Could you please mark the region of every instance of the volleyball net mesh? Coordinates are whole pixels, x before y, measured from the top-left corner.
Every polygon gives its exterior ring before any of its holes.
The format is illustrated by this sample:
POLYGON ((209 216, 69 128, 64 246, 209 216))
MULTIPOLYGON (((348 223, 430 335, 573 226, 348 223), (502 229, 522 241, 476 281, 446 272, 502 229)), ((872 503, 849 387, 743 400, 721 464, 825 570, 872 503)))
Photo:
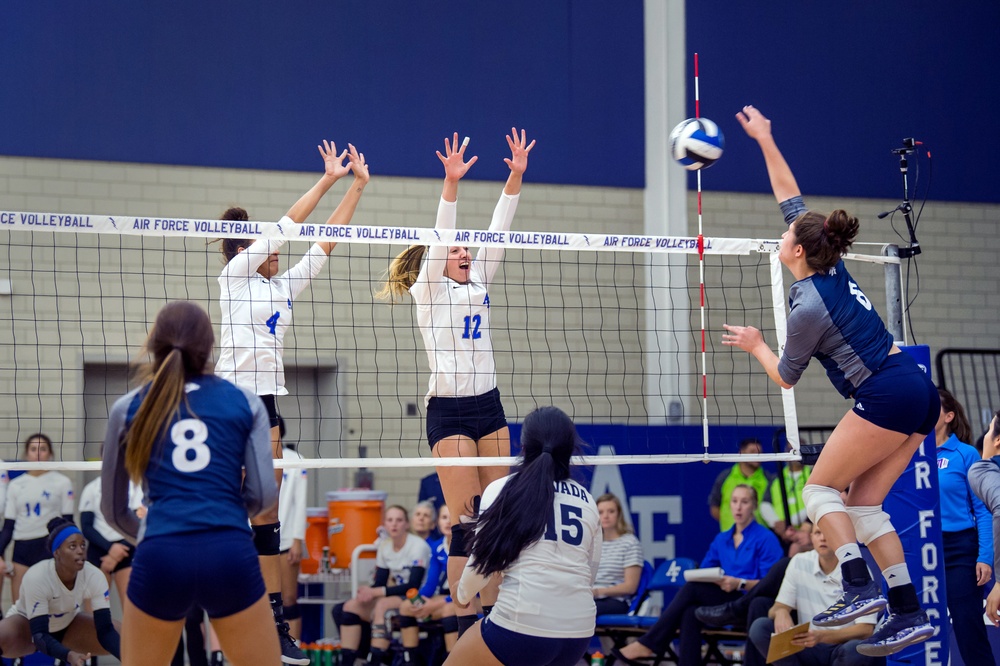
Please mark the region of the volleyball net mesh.
MULTIPOLYGON (((504 261, 489 289, 497 379, 508 421, 516 423, 538 405, 557 404, 578 423, 623 426, 687 426, 708 429, 715 424, 782 427, 795 422, 794 405, 747 354, 721 345, 722 323, 754 325, 776 349, 786 297, 771 241, 705 238, 704 273, 704 355, 697 241, 691 238, 516 232, 506 234, 504 261)), ((51 436, 58 460, 97 460, 110 405, 135 385, 130 369, 160 308, 170 300, 191 300, 205 307, 217 328, 220 317, 218 276, 224 263, 214 238, 255 234, 265 223, 247 223, 248 234, 234 233, 213 220, 164 220, 118 217, 7 213, 0 235, 6 250, 9 295, 0 296, 0 363, 4 378, 0 385, 6 460, 17 457, 16 444, 38 430, 51 436)), ((453 242, 461 231, 438 235, 431 229, 351 226, 313 283, 294 301, 293 320, 283 344, 287 395, 277 399, 291 442, 308 458, 428 458, 423 403, 429 376, 428 361, 409 297, 394 304, 373 298, 393 257, 410 243, 477 244, 453 242)), ((684 438, 665 428, 624 428, 615 452, 625 455, 681 454, 684 438)), ((324 240, 322 225, 301 225, 283 232, 294 240, 281 249, 282 272, 307 250, 306 240, 324 240)), ((882 267, 865 263, 859 268, 879 273, 864 284, 881 286, 882 267)))

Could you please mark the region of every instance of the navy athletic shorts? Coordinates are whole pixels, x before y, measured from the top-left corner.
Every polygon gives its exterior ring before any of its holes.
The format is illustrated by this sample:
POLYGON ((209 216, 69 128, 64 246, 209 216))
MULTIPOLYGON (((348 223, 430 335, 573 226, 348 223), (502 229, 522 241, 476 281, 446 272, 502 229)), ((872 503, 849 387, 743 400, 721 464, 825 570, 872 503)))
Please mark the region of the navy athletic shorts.
POLYGON ((265 588, 251 534, 241 530, 220 528, 216 531, 157 536, 143 540, 136 549, 127 594, 131 602, 142 611, 163 621, 177 621, 185 618, 193 607, 202 607, 211 618, 227 617, 250 607, 264 596, 265 588))
POLYGON ((484 642, 495 657, 505 666, 520 666, 524 664, 533 664, 541 666, 574 666, 580 661, 591 641, 591 637, 577 638, 553 638, 532 636, 504 629, 488 618, 481 622, 481 631, 484 642))
POLYGON ((507 422, 501 402, 498 387, 489 392, 477 396, 465 397, 432 397, 428 403, 426 424, 428 442, 432 450, 437 442, 449 436, 461 435, 478 442, 482 438, 507 426, 507 422))
POLYGON ((268 414, 270 425, 273 428, 279 426, 280 422, 276 401, 276 396, 272 394, 258 396, 263 402, 268 414))
MULTIPOLYGON (((105 550, 88 541, 87 546, 87 561, 98 568, 101 568, 101 558, 109 553, 105 550)), ((117 564, 112 573, 117 572, 132 566, 132 562, 134 551, 132 547, 125 541, 118 541, 122 544, 130 548, 130 553, 117 564)))
POLYGON ((13 549, 12 558, 13 562, 19 564, 30 567, 39 562, 53 557, 52 552, 46 547, 47 537, 41 537, 36 539, 20 540, 15 540, 13 549))
POLYGON ((908 435, 915 433, 926 435, 932 432, 940 415, 940 399, 936 388, 930 379, 929 374, 923 371, 909 354, 902 352, 888 356, 882 366, 855 391, 853 412, 862 418, 882 428, 908 435))

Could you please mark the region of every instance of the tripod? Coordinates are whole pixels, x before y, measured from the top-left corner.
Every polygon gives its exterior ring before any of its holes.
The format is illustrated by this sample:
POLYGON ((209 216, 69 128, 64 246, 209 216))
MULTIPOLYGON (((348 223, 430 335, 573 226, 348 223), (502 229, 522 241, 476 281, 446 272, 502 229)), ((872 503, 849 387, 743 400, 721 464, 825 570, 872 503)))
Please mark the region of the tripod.
POLYGON ((904 138, 903 147, 894 149, 890 152, 899 156, 903 185, 903 201, 895 209, 881 213, 876 217, 883 219, 897 210, 902 211, 909 235, 909 246, 905 248, 899 248, 899 258, 910 258, 921 253, 921 249, 916 237, 911 217, 912 207, 909 199, 908 184, 908 156, 917 151, 917 147, 923 143, 912 138, 904 138))

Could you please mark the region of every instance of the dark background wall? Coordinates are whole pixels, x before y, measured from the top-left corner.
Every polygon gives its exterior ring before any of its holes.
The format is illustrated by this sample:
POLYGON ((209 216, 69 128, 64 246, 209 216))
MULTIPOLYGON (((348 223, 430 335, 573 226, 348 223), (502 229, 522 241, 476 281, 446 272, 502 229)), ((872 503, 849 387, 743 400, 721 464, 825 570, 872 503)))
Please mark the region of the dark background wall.
MULTIPOLYGON (((350 140, 364 149, 377 174, 437 178, 440 168, 432 152, 453 129, 471 137, 481 160, 472 177, 503 179, 504 134, 511 125, 525 126, 540 142, 531 164, 535 182, 644 187, 643 56, 642 1, 508 0, 501 2, 322 2, 282 3, 178 0, 167 5, 109 3, 37 3, 15 0, 0 8, 1 117, 0 154, 29 156, 289 170, 314 170, 318 139, 350 140)), ((753 103, 773 118, 779 139, 806 193, 894 198, 902 192, 897 162, 888 151, 909 136, 925 141, 935 160, 932 199, 997 202, 1000 196, 991 185, 990 112, 996 108, 1000 4, 986 0, 949 4, 886 0, 876 3, 734 3, 723 0, 698 0, 687 5, 687 53, 701 53, 702 114, 717 121, 729 139, 726 157, 704 175, 706 189, 756 192, 768 189, 761 161, 732 118, 744 103, 753 103)), ((923 167, 918 195, 928 178, 923 167)))

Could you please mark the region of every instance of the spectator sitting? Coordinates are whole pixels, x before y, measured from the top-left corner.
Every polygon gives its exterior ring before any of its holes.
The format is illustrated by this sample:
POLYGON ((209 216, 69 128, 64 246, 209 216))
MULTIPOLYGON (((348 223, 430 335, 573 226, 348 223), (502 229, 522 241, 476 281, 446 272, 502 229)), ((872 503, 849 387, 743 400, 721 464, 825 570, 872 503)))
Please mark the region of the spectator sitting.
POLYGON ((682 586, 653 627, 636 642, 612 652, 616 659, 633 666, 649 663, 641 660, 663 653, 678 630, 680 637, 679 664, 700 664, 702 642, 701 631, 703 624, 695 617, 695 610, 700 606, 715 605, 734 600, 755 587, 769 570, 782 556, 782 550, 777 538, 769 529, 753 521, 758 502, 756 491, 746 484, 740 484, 732 489, 729 508, 735 522, 729 530, 719 533, 712 542, 701 564, 702 567, 721 567, 726 573, 718 582, 689 582, 682 586))
POLYGON ((809 530, 799 530, 808 518, 802 496, 803 490, 810 476, 811 466, 805 466, 799 461, 789 461, 780 472, 784 482, 784 496, 787 501, 787 510, 791 516, 785 516, 786 507, 781 490, 781 479, 775 477, 770 484, 761 504, 760 514, 766 523, 777 535, 790 556, 811 549, 809 530))
POLYGON ((433 503, 428 500, 417 502, 412 511, 411 518, 411 529, 412 533, 427 541, 429 545, 441 539, 441 535, 436 528, 436 524, 438 513, 433 503))
MULTIPOLYGON (((791 558, 776 600, 763 617, 768 604, 762 599, 755 600, 750 606, 750 617, 755 618, 750 627, 749 638, 744 661, 744 666, 764 666, 772 634, 786 631, 796 625, 793 612, 801 622, 811 618, 837 601, 842 593, 842 575, 836 554, 829 547, 818 525, 813 525, 811 534, 814 550, 798 554, 791 558)), ((866 657, 857 652, 856 647, 862 640, 872 635, 877 616, 870 614, 861 617, 846 625, 833 628, 821 628, 811 625, 807 632, 793 639, 793 644, 804 647, 803 652, 772 662, 777 666, 789 666, 800 664, 823 666, 872 666, 885 662, 882 658, 866 657)))
MULTIPOLYGON (((731 468, 720 473, 714 483, 708 499, 711 516, 720 523, 720 532, 724 532, 731 528, 734 522, 729 507, 729 499, 733 489, 740 484, 748 485, 755 490, 758 498, 763 498, 770 482, 770 475, 762 469, 759 461, 748 460, 735 463, 731 468)), ((739 453, 745 455, 758 455, 762 453, 762 444, 755 438, 745 438, 739 444, 739 453)), ((758 508, 754 515, 755 520, 762 525, 767 525, 761 516, 758 508)))
POLYGON ((643 551, 640 543, 626 522, 620 499, 612 493, 606 493, 596 500, 603 532, 603 546, 599 565, 593 589, 597 610, 597 615, 626 613, 639 584, 644 563, 643 551))

